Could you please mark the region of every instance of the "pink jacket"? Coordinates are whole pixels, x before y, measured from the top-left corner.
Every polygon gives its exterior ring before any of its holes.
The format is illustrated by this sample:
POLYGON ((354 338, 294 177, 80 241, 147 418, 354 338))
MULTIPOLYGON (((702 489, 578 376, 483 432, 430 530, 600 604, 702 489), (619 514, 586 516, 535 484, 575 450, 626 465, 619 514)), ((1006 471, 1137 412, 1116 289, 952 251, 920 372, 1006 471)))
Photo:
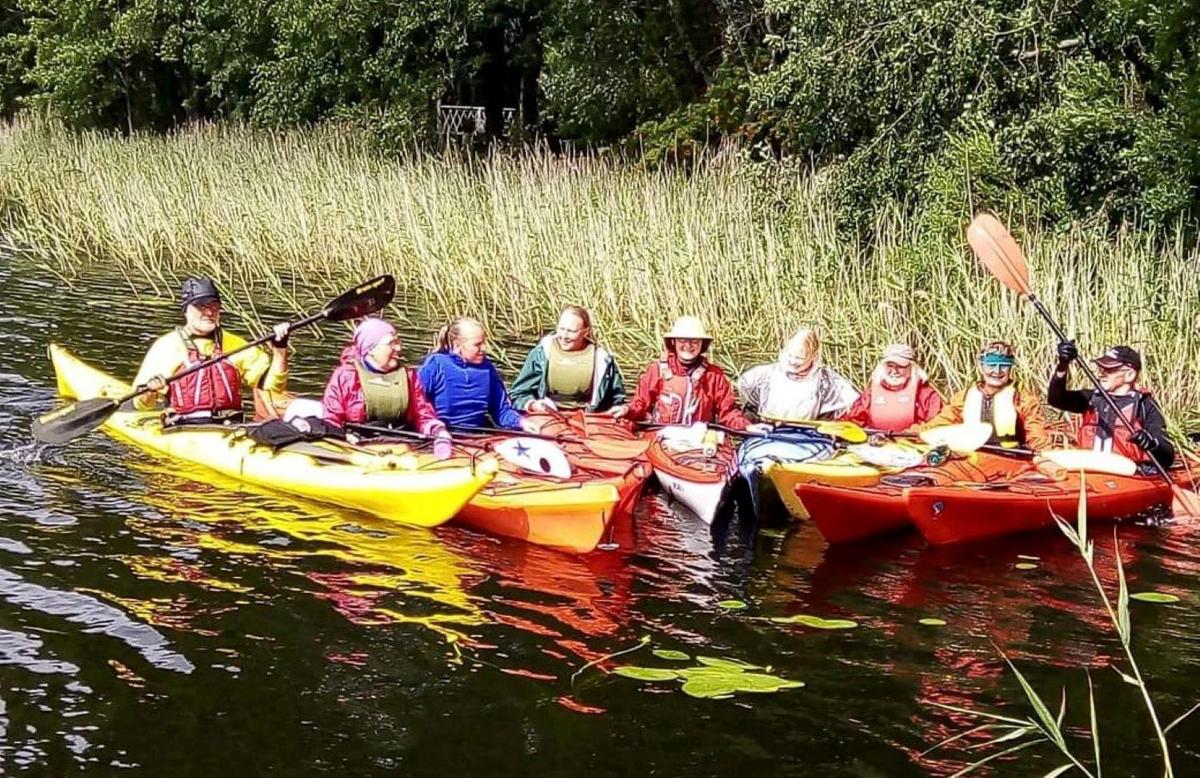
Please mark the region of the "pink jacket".
MULTIPOLYGON (((357 355, 351 345, 343 350, 340 363, 333 372, 325 388, 323 399, 326 420, 341 425, 352 423, 362 423, 366 421, 366 403, 356 365, 357 355)), ((409 392, 409 404, 405 417, 406 427, 424 435, 435 435, 446 429, 444 423, 438 419, 435 410, 427 398, 415 370, 402 366, 407 373, 409 392)))

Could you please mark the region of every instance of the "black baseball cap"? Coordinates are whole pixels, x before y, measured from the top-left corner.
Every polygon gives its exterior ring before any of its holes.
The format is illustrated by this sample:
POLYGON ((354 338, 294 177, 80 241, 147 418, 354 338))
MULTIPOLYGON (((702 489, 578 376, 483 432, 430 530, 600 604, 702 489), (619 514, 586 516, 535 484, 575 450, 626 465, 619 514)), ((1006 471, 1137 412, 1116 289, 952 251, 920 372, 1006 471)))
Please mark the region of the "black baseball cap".
POLYGON ((181 307, 185 309, 190 305, 201 304, 205 302, 221 302, 219 291, 211 279, 199 277, 190 277, 183 280, 181 295, 181 307))
POLYGON ((1142 361, 1138 351, 1127 346, 1114 346, 1092 362, 1105 369, 1111 369, 1123 366, 1128 366, 1139 372, 1142 368, 1142 361))

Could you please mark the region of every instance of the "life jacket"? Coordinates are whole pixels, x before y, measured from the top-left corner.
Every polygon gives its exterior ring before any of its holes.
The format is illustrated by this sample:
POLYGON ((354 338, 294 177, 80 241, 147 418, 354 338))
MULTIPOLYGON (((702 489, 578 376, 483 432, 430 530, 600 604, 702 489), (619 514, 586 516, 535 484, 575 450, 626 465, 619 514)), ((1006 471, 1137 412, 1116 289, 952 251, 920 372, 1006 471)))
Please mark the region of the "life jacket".
POLYGON ((872 385, 870 395, 869 426, 875 429, 894 432, 902 431, 912 426, 916 420, 916 402, 920 382, 915 376, 911 376, 905 386, 895 390, 885 387, 880 383, 872 385))
POLYGON ((545 347, 547 359, 547 394, 560 408, 571 409, 586 406, 591 399, 595 368, 595 346, 589 343, 584 349, 573 352, 566 352, 559 347, 556 341, 552 340, 545 347))
POLYGON ((663 360, 658 363, 659 390, 651 417, 654 423, 665 424, 692 425, 700 403, 699 384, 705 372, 705 363, 702 359, 696 366, 686 373, 681 375, 674 374, 667 361, 663 360))
MULTIPOLYGON (((228 411, 238 411, 242 409, 241 390, 241 376, 237 368, 227 359, 199 370, 169 384, 169 399, 172 410, 179 417, 200 417, 228 411)), ((186 356, 176 374, 192 367, 205 359, 194 341, 182 327, 176 329, 186 348, 186 356)), ((222 332, 218 329, 213 334, 213 350, 210 358, 222 356, 222 332)))
POLYGON ((355 363, 366 408, 366 417, 368 422, 381 422, 389 424, 402 421, 407 413, 410 401, 408 368, 402 367, 389 373, 377 373, 368 369, 360 362, 355 363))
POLYGON ((1021 442, 1017 436, 1018 416, 1015 404, 1016 390, 1011 384, 989 398, 976 386, 972 386, 966 393, 962 419, 967 423, 987 422, 993 426, 993 441, 1006 448, 1017 448, 1021 442))
MULTIPOLYGON (((1111 451, 1136 461, 1148 461, 1150 456, 1131 441, 1132 434, 1128 428, 1114 417, 1112 409, 1106 404, 1097 409, 1098 395, 1092 395, 1091 403, 1082 416, 1081 426, 1078 433, 1077 443, 1080 448, 1102 451, 1111 451)), ((1134 391, 1131 394, 1133 398, 1121 412, 1130 423, 1134 431, 1140 431, 1143 427, 1141 417, 1142 403, 1150 397, 1150 392, 1134 391)))

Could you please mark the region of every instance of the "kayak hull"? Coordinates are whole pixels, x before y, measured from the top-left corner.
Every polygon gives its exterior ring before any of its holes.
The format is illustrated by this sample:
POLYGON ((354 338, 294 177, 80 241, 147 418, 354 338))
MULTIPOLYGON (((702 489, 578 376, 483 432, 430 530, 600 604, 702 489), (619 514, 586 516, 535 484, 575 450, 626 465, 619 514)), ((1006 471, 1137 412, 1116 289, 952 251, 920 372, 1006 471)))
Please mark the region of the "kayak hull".
MULTIPOLYGON (((317 443, 308 451, 327 452, 328 458, 285 450, 275 452, 255 444, 236 427, 225 428, 209 427, 163 429, 158 411, 118 411, 102 427, 109 434, 142 450, 207 468, 243 482, 311 500, 367 512, 409 526, 432 527, 445 523, 494 478, 499 467, 491 456, 463 464, 443 463, 399 445, 377 453, 363 452, 352 455, 356 461, 348 463, 346 449, 317 443)), ((49 350, 60 394, 70 398, 118 397, 129 392, 130 386, 84 363, 59 346, 52 345, 49 350)))
MULTIPOLYGON (((600 544, 611 540, 613 521, 631 516, 651 472, 643 457, 602 456, 576 440, 637 441, 637 437, 607 417, 577 413, 566 416, 534 414, 528 417, 538 427, 538 434, 565 437, 561 445, 573 469, 570 479, 561 480, 519 471, 505 461, 499 476, 464 507, 456 518, 457 522, 481 531, 575 554, 590 553, 600 544)), ((505 439, 499 436, 480 439, 484 444, 505 439)))
POLYGON ((733 448, 727 443, 720 443, 714 452, 707 454, 700 449, 676 450, 665 443, 657 433, 647 433, 650 445, 647 451, 649 462, 663 491, 686 507, 706 524, 712 524, 727 494, 731 475, 735 469, 733 448))
MULTIPOLYGON (((1080 475, 1071 473, 1065 481, 1054 481, 1034 473, 983 487, 959 486, 911 489, 907 496, 908 512, 918 530, 930 544, 941 545, 986 540, 1002 536, 1040 531, 1055 527, 1055 514, 1074 524, 1080 496, 1080 475)), ((1118 521, 1169 503, 1171 499, 1171 489, 1160 478, 1132 477, 1103 474, 1085 474, 1088 522, 1118 521)))

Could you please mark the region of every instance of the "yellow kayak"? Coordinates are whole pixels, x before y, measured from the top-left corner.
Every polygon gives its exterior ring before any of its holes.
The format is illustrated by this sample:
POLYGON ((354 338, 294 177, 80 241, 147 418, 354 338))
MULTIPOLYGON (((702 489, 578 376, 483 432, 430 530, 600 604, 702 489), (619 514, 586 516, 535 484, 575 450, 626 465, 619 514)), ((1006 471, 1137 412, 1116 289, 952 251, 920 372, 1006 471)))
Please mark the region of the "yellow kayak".
POLYGON ((901 471, 912 465, 924 450, 921 446, 903 442, 891 442, 865 449, 859 446, 851 446, 824 460, 794 462, 778 462, 769 464, 764 471, 774 486, 788 511, 796 518, 806 519, 810 516, 796 493, 796 485, 814 483, 846 487, 864 487, 876 485, 884 475, 901 471), (871 451, 870 462, 863 457, 871 451), (894 464, 888 464, 888 460, 895 460, 894 464))
MULTIPOLYGON (((252 442, 236 427, 181 427, 163 430, 160 411, 119 411, 106 421, 103 428, 113 436, 147 451, 206 467, 243 482, 334 505, 360 510, 406 525, 432 527, 445 523, 494 479, 499 464, 489 456, 469 463, 439 462, 429 455, 414 453, 401 444, 384 450, 356 451, 330 443, 307 444, 302 453, 285 449, 275 452, 252 442)), ((132 387, 83 362, 58 345, 51 345, 49 351, 61 396, 82 400, 98 397, 121 397, 132 387)))

